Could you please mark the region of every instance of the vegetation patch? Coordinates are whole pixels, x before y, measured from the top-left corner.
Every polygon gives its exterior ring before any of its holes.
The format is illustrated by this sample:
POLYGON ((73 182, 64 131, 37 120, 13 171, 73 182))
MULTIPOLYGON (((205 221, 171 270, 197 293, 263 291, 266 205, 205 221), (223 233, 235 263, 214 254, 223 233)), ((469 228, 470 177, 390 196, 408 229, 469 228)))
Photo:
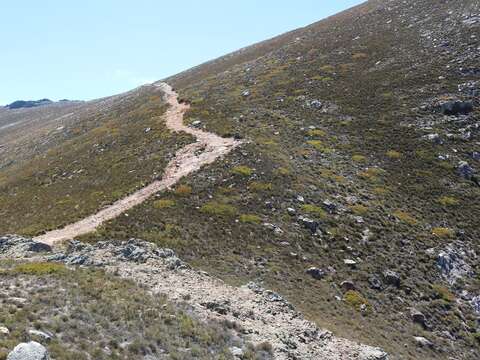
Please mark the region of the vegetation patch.
POLYGON ((175 207, 176 203, 174 200, 169 199, 159 199, 161 200, 156 200, 153 204, 154 208, 159 209, 163 209, 175 207))
POLYGON ((354 308, 358 311, 363 311, 363 312, 371 310, 371 306, 367 299, 365 299, 358 291, 352 290, 350 290, 345 293, 344 298, 345 302, 354 308))
POLYGON ((322 137, 326 136, 326 132, 322 130, 318 129, 311 129, 306 133, 311 137, 322 137))
POLYGON ((445 196, 438 199, 438 203, 442 204, 441 205, 446 207, 451 206, 455 206, 459 204, 460 202, 459 200, 454 197, 449 196, 445 196))
POLYGON ((386 153, 387 157, 389 157, 391 159, 400 159, 402 156, 403 155, 399 152, 394 150, 391 150, 386 153))
POLYGON ((16 266, 12 269, 12 272, 17 273, 23 274, 34 275, 38 276, 64 273, 68 269, 62 264, 57 263, 35 262, 27 263, 20 264, 16 266))
POLYGON ((319 218, 323 219, 327 217, 327 213, 326 212, 323 208, 316 205, 310 204, 305 204, 301 206, 302 211, 309 214, 319 218))
POLYGON ((350 206, 350 208, 354 214, 362 216, 366 215, 368 212, 368 207, 364 205, 360 204, 358 204, 350 206))
POLYGON ((451 228, 440 227, 436 227, 432 229, 432 234, 440 238, 450 238, 454 236, 455 234, 454 230, 450 229, 451 228))
POLYGON ((210 215, 218 216, 223 217, 232 217, 236 215, 237 214, 237 210, 234 206, 227 204, 221 203, 216 201, 212 201, 202 206, 200 210, 204 213, 210 215))
POLYGON ((192 193, 192 187, 188 185, 183 184, 176 187, 175 192, 176 195, 182 197, 187 197, 191 195, 192 193))
POLYGON ((257 224, 261 223, 261 219, 258 215, 252 214, 241 214, 239 220, 243 223, 257 224))
POLYGON ((451 303, 455 301, 455 295, 446 287, 442 285, 438 284, 435 284, 431 286, 436 296, 444 301, 448 303, 451 303))
POLYGON ((271 191, 273 187, 272 183, 256 182, 251 182, 248 186, 249 189, 256 192, 260 192, 271 191))
POLYGON ((252 175, 253 173, 253 169, 247 166, 243 166, 243 165, 241 166, 237 166, 232 169, 232 172, 235 174, 247 177, 252 175))
POLYGON ((398 210, 393 213, 393 214, 397 219, 401 221, 410 225, 414 225, 418 224, 418 220, 410 214, 404 211, 398 210))
POLYGON ((18 264, 1 262, 0 267, 3 271, 0 280, 0 324, 8 329, 10 333, 0 335, 0 359, 6 359, 6 355, 19 343, 33 339, 41 342, 48 350, 53 359, 81 360, 96 359, 141 360, 147 358, 162 358, 192 360, 233 360, 229 347, 236 346, 248 350, 252 359, 258 359, 267 352, 246 342, 235 330, 235 324, 201 321, 181 306, 168 302, 164 295, 154 295, 131 281, 121 279, 97 270, 79 268, 69 272, 59 264, 33 263, 18 264), (36 339, 27 333, 33 329, 52 334, 51 340, 36 339), (44 276, 59 273, 63 276, 44 276), (28 299, 27 303, 18 302, 22 299, 28 299))

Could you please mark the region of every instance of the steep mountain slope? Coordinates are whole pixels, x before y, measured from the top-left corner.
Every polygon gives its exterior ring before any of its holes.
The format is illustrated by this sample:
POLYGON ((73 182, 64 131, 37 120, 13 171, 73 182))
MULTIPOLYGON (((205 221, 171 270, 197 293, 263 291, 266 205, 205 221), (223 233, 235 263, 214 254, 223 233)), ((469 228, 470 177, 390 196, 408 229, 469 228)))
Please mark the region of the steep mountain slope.
POLYGON ((187 122, 199 121, 208 131, 245 138, 247 144, 224 160, 187 179, 176 191, 163 196, 161 204, 152 200, 110 223, 86 240, 138 237, 175 248, 186 260, 235 284, 256 280, 284 295, 312 319, 341 335, 382 346, 397 358, 475 358, 478 351, 478 296, 480 292, 478 274, 478 220, 480 191, 474 172, 478 166, 479 3, 475 1, 423 1, 372 1, 321 22, 233 54, 167 79, 191 105, 187 122), (305 272, 311 267, 318 267, 317 280, 305 272), (474 111, 453 111, 460 104, 474 111), (432 345, 419 345, 425 337, 432 345))
MULTIPOLYGON (((244 49, 165 80, 191 105, 185 122, 223 136, 244 139, 244 144, 225 158, 184 179, 173 191, 161 194, 101 227, 97 232, 80 238, 84 241, 121 240, 136 237, 175 249, 187 262, 236 286, 254 281, 281 294, 311 320, 340 336, 383 347, 395 359, 478 358, 480 331, 479 229, 477 216, 480 212, 479 162, 480 6, 475 0, 414 1, 374 0, 320 22, 244 49)), ((161 117, 167 109, 151 86, 121 96, 80 106, 59 134, 54 133, 62 122, 56 114, 39 123, 34 115, 28 133, 12 127, 1 137, 2 165, 0 172, 1 231, 35 235, 85 217, 158 176, 176 149, 193 140, 189 137, 167 132, 161 117)))
POLYGON ((142 187, 163 173, 164 168, 177 150, 194 139, 184 133, 174 134, 168 131, 162 118, 167 108, 161 91, 153 87, 142 87, 127 93, 86 103, 54 105, 31 109, 9 110, 0 113, 0 124, 6 124, 0 131, 0 192, 1 210, 0 233, 18 233, 34 235, 49 229, 53 229, 89 215, 98 209, 142 187))

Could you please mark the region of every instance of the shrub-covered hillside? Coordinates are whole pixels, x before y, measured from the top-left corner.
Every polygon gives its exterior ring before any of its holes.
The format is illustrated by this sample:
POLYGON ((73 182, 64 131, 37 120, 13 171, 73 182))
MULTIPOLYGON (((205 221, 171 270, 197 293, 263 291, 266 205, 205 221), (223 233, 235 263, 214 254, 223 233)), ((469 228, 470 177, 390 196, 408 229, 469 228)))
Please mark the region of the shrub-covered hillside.
POLYGON ((164 168, 177 149, 193 139, 185 134, 173 134, 167 130, 162 117, 167 107, 162 98, 163 94, 152 87, 146 86, 122 95, 86 103, 61 106, 55 105, 32 109, 10 110, 0 114, 0 120, 12 125, 0 132, 0 155, 0 217, 0 233, 20 233, 28 235, 36 235, 44 231, 56 228, 87 216, 104 206, 134 191, 162 175, 164 168))
POLYGON ((235 284, 254 279, 279 292, 320 325, 346 337, 381 346, 398 359, 476 358, 479 350, 480 326, 479 322, 480 284, 478 269, 479 240, 478 216, 480 212, 479 161, 480 5, 474 0, 400 1, 371 1, 331 18, 198 67, 168 80, 191 106, 186 122, 200 121, 207 130, 226 136, 237 135, 247 143, 224 159, 190 177, 173 191, 163 194, 110 223, 83 240, 141 238, 175 249, 188 261, 235 284))

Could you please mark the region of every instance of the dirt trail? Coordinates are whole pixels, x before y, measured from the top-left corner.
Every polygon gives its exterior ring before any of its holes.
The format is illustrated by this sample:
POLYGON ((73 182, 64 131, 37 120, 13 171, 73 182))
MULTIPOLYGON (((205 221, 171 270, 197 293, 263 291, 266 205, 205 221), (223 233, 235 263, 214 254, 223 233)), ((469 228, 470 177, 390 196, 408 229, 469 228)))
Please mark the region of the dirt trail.
POLYGON ((167 128, 175 132, 185 132, 197 138, 197 142, 190 144, 179 150, 168 164, 161 180, 157 180, 145 187, 86 218, 57 230, 53 230, 35 238, 35 241, 42 242, 50 245, 92 232, 105 222, 115 218, 133 207, 142 203, 154 194, 171 187, 183 177, 198 170, 205 165, 213 163, 218 158, 228 153, 242 143, 231 138, 223 138, 211 133, 183 125, 183 119, 185 112, 189 109, 189 105, 178 103, 178 96, 168 84, 164 83, 151 85, 165 93, 166 100, 170 106, 165 115, 167 128))

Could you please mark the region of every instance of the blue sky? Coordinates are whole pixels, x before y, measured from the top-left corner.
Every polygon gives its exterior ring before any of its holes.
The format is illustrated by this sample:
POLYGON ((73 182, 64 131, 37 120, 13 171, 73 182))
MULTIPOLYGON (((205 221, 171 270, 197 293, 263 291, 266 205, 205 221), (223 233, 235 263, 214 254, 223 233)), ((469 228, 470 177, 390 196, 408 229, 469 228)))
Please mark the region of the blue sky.
POLYGON ((311 23, 362 2, 358 0, 297 0, 293 1, 259 0, 228 1, 222 0, 185 0, 181 1, 141 0, 88 0, 76 1, 54 0, 25 0, 21 1, 3 1, 0 5, 1 18, 0 25, 0 104, 6 104, 18 99, 37 99, 46 97, 55 100, 65 98, 87 100, 126 91, 144 83, 158 80, 240 48, 311 23))

